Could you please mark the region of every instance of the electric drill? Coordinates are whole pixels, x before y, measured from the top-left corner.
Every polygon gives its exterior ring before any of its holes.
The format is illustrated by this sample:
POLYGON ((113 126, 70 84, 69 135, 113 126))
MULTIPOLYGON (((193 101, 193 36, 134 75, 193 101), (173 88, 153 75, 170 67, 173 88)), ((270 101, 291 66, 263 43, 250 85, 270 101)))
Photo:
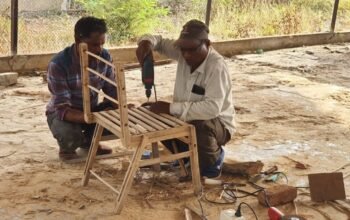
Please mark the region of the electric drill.
POLYGON ((143 85, 144 83, 146 97, 148 98, 148 102, 151 95, 151 91, 153 86, 154 86, 154 64, 152 59, 149 55, 145 57, 142 70, 142 79, 143 85))

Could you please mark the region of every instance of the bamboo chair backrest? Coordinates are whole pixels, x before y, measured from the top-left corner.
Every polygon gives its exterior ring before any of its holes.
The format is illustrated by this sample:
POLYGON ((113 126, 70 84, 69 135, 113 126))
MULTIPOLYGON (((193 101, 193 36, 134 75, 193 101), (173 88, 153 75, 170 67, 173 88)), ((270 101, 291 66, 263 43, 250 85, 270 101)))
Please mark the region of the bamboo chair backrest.
POLYGON ((84 112, 84 118, 87 123, 94 123, 95 121, 93 113, 91 112, 90 91, 91 90, 97 93, 110 101, 115 104, 119 106, 117 112, 119 113, 120 119, 121 137, 118 137, 123 141, 124 146, 128 146, 130 142, 130 134, 128 122, 128 111, 126 94, 125 77, 123 66, 122 64, 115 65, 99 56, 88 51, 88 47, 86 43, 80 43, 79 48, 80 60, 82 79, 83 106, 84 112), (90 83, 90 74, 96 75, 107 82, 117 88, 117 101, 115 98, 111 97, 94 87, 90 83), (114 70, 116 77, 115 81, 111 80, 95 70, 89 67, 89 58, 95 58, 109 66, 114 70))

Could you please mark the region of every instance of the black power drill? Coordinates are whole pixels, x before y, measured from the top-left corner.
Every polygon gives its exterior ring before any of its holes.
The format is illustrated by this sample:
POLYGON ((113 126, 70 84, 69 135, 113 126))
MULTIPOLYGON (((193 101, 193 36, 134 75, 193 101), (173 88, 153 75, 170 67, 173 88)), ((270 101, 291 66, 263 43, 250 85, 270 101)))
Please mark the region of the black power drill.
POLYGON ((154 88, 155 96, 156 101, 157 101, 156 92, 154 82, 154 64, 152 59, 149 55, 145 57, 142 70, 142 81, 144 85, 145 89, 145 93, 148 100, 148 102, 151 95, 152 86, 154 88))

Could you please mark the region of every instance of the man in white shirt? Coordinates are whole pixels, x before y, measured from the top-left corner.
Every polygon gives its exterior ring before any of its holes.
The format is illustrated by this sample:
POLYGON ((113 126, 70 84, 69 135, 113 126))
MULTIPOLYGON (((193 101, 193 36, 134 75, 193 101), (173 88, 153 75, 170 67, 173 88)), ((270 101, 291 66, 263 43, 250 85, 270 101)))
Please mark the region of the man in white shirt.
MULTIPOLYGON (((197 137, 199 160, 201 175, 210 178, 220 177, 224 156, 224 152, 222 148, 231 138, 235 130, 234 121, 234 110, 232 98, 232 87, 228 69, 223 57, 214 50, 210 45, 210 40, 208 39, 209 29, 204 23, 198 20, 191 20, 184 25, 178 40, 163 39, 162 36, 144 35, 139 41, 136 53, 141 66, 147 55, 153 57, 152 50, 156 51, 178 61, 177 72, 173 99, 172 103, 161 101, 150 104, 150 110, 156 113, 165 113, 173 115, 195 126, 197 137)), ((187 145, 179 140, 175 140, 180 152, 189 149, 187 145)), ((164 142, 165 146, 172 150, 170 142, 164 142)))

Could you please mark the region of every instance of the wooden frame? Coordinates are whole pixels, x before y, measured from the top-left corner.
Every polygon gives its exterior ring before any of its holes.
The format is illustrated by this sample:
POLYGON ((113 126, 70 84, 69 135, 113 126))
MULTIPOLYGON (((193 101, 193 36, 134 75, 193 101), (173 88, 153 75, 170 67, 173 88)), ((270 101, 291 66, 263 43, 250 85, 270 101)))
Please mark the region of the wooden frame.
MULTIPOLYGON (((165 114, 156 114, 143 107, 128 109, 127 104, 124 68, 124 64, 120 64, 115 65, 88 51, 87 45, 83 43, 79 45, 83 89, 84 118, 87 123, 96 123, 96 126, 91 145, 86 162, 82 184, 86 186, 91 175, 101 182, 119 196, 117 198, 116 211, 118 215, 121 211, 124 203, 132 184, 134 175, 139 167, 153 165, 158 171, 160 168, 159 163, 167 161, 180 160, 189 156, 191 164, 192 179, 195 195, 201 192, 201 186, 198 159, 197 143, 195 129, 192 125, 186 123, 172 116, 165 114), (91 169, 96 158, 96 153, 102 137, 103 129, 107 129, 122 141, 124 147, 128 149, 134 147, 130 164, 126 173, 122 184, 119 190, 108 183, 91 169), (160 156, 158 153, 158 147, 157 143, 160 141, 176 139, 177 138, 189 144, 189 151, 178 153, 175 145, 174 149, 175 153, 167 156, 160 156), (108 99, 119 106, 117 110, 108 110, 97 112, 91 112, 90 99, 90 90, 94 91, 108 99), (89 74, 94 74, 117 88, 118 100, 105 94, 89 84, 89 74), (100 73, 88 67, 89 56, 99 60, 114 69, 116 73, 116 82, 111 81, 100 73), (152 146, 153 153, 153 158, 145 160, 141 160, 142 154, 146 146, 152 146)), ((180 162, 182 173, 186 175, 187 172, 182 162, 180 162)))

